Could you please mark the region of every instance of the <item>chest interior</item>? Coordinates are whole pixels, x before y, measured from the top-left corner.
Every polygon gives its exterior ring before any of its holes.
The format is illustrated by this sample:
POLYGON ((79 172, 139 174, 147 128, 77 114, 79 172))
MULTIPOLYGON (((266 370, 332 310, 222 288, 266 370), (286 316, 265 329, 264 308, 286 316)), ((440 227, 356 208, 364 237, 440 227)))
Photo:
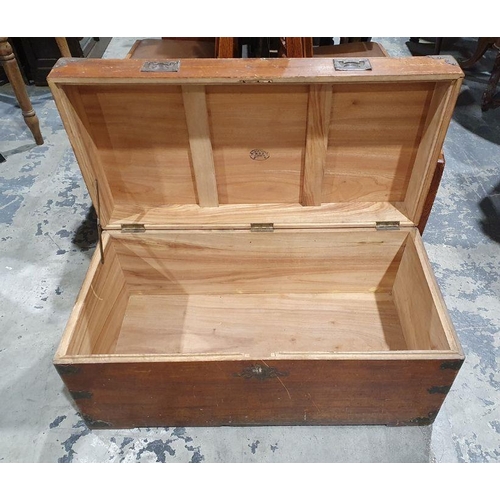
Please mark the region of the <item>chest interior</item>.
POLYGON ((97 64, 82 72, 77 65, 59 68, 52 76, 51 85, 103 228, 102 255, 95 255, 59 352, 61 356, 115 355, 119 356, 194 355, 265 358, 346 353, 449 352, 459 348, 416 227, 420 219, 456 97, 461 72, 442 61, 420 58, 422 62, 374 59, 372 73, 336 72, 330 61, 258 62, 233 61, 232 74, 221 61, 182 61, 178 74, 140 75, 140 61, 116 61, 110 73, 97 64), (393 232, 374 229, 386 222, 400 229, 393 232), (141 232, 127 232, 131 224, 141 232))

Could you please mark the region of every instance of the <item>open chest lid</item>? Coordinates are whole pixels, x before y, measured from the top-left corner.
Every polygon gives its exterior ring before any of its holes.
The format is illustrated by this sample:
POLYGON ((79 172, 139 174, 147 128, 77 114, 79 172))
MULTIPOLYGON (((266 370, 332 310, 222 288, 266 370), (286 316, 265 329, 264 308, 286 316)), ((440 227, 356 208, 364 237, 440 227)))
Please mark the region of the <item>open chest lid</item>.
POLYGON ((373 58, 362 64, 335 65, 331 59, 189 59, 151 64, 141 60, 95 60, 61 59, 47 78, 104 230, 137 223, 147 228, 247 228, 252 224, 272 225, 276 228, 368 227, 393 222, 409 226, 418 225, 464 74, 453 60, 425 57, 400 58, 373 58))

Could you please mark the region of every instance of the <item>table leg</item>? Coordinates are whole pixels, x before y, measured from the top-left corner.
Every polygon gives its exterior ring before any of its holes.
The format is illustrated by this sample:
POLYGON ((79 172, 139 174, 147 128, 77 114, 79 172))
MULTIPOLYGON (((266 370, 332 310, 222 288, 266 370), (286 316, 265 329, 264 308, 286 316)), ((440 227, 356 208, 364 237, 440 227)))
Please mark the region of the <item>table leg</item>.
POLYGON ((11 84, 18 102, 22 110, 23 117, 33 136, 37 145, 42 145, 44 141, 40 132, 39 121, 33 108, 29 97, 26 90, 25 85, 17 61, 7 38, 0 37, 0 61, 9 81, 11 84))

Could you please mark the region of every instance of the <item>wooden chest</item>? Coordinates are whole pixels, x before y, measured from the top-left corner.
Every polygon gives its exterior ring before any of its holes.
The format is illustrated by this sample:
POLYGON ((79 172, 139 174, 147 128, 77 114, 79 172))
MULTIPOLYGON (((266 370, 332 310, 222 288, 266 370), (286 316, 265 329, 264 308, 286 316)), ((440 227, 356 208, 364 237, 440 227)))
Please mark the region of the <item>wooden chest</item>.
POLYGON ((146 65, 140 60, 61 60, 48 80, 102 226, 101 246, 96 251, 53 362, 89 427, 109 427, 272 424, 428 424, 434 419, 463 361, 463 355, 417 229, 463 76, 459 67, 450 60, 418 57, 404 59, 372 58, 371 69, 360 70, 356 61, 335 69, 332 59, 216 60, 182 60, 176 72, 174 64, 146 65))

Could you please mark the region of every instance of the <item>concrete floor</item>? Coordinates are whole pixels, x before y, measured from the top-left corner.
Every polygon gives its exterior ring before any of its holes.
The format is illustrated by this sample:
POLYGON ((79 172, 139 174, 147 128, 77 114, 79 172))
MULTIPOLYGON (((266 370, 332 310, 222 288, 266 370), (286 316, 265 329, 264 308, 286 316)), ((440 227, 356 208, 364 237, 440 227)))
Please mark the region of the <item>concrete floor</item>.
MULTIPOLYGON (((167 428, 89 431, 80 418, 51 362, 94 250, 95 230, 90 212, 91 203, 48 88, 28 88, 45 137, 45 145, 36 147, 16 105, 10 85, 0 86, 0 151, 8 160, 0 166, 0 462, 298 462, 500 462, 500 109, 482 113, 478 104, 492 58, 488 58, 465 79, 445 146, 447 165, 440 190, 423 239, 467 359, 433 426, 393 428, 378 426, 340 427, 167 428)), ((113 39, 104 57, 123 57, 135 39, 113 39)), ((391 55, 410 55, 403 39, 374 39, 383 42, 391 55)), ((462 58, 473 48, 472 40, 461 40, 450 53, 462 58)))

